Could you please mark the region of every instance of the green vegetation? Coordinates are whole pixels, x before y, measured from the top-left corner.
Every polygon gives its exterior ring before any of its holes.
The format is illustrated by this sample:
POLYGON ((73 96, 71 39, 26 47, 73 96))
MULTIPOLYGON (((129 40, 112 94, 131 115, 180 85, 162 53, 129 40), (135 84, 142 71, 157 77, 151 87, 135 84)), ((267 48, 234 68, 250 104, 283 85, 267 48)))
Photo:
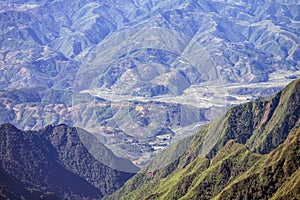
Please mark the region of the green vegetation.
MULTIPOLYGON (((300 129, 298 128, 290 133, 285 143, 280 146, 265 157, 262 162, 262 165, 254 165, 252 169, 241 177, 237 179, 234 183, 229 184, 215 199, 238 199, 242 197, 248 199, 281 199, 285 196, 286 197, 291 197, 292 194, 296 196, 293 197, 299 196, 299 176, 300 158, 299 148, 300 146, 300 129)), ((293 198, 285 198, 287 199, 291 199, 293 198)))

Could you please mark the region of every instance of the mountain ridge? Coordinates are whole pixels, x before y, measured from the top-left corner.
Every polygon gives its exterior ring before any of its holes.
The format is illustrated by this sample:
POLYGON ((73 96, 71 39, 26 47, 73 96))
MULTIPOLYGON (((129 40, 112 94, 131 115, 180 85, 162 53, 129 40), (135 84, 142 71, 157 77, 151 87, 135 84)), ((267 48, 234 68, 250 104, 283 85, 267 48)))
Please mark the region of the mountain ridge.
MULTIPOLYGON (((1 172, 19 181, 20 189, 23 184, 28 192, 23 194, 34 197, 34 190, 40 191, 41 195, 44 194, 47 198, 46 194, 61 199, 83 198, 94 199, 99 199, 106 195, 111 193, 119 187, 134 174, 133 172, 119 171, 108 166, 96 159, 85 147, 76 128, 72 128, 62 125, 54 127, 50 125, 39 131, 30 131, 24 132, 9 124, 0 125, 1 149, 1 172)), ((96 145, 103 145, 102 149, 97 147, 102 150, 97 153, 104 156, 109 155, 112 163, 115 160, 119 161, 126 161, 123 159, 119 160, 102 144, 98 143, 96 145)), ((128 160, 127 164, 134 172, 138 169, 128 160)), ((1 180, 1 189, 6 187, 6 180, 1 180)), ((122 163, 126 166, 126 162, 122 163)), ((93 140, 98 140, 94 137, 93 140)))

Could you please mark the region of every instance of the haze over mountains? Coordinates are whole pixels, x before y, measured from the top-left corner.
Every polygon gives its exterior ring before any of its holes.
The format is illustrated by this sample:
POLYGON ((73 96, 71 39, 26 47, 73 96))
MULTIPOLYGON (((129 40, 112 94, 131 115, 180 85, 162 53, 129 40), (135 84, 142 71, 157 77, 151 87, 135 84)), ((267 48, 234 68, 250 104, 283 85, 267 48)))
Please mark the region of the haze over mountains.
POLYGON ((9 122, 20 128, 37 130, 49 124, 56 125, 63 123, 73 126, 81 127, 93 133, 117 154, 130 159, 141 166, 148 162, 154 155, 169 144, 195 132, 200 126, 217 117, 232 105, 277 92, 291 80, 299 77, 300 48, 299 35, 300 4, 297 0, 255 1, 189 0, 155 1, 151 0, 101 1, 70 0, 40 1, 13 0, 0 2, 0 89, 0 123, 9 122))

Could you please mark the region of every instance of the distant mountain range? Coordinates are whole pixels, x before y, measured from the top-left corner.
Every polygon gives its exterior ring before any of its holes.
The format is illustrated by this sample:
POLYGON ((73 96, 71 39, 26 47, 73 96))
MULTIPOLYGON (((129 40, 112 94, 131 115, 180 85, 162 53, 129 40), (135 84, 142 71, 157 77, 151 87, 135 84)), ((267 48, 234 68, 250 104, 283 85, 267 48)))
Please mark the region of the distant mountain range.
POLYGON ((94 134, 117 155, 129 159, 139 166, 143 166, 165 147, 195 132, 201 126, 214 119, 229 108, 235 105, 277 92, 289 82, 300 76, 300 41, 299 34, 300 5, 298 0, 242 0, 168 0, 164 1, 144 0, 102 1, 80 0, 73 1, 69 0, 12 0, 0 1, 0 123, 11 123, 23 130, 38 130, 49 124, 56 125, 64 123, 70 126, 80 127, 94 134))
POLYGON ((1 175, 0 184, 0 198, 5 199, 101 199, 102 197, 112 193, 121 186, 138 171, 138 168, 128 160, 122 159, 117 157, 108 149, 89 133, 83 130, 69 127, 65 125, 53 126, 49 126, 38 131, 22 131, 10 124, 4 124, 0 126, 0 171, 1 175))
POLYGON ((176 94, 180 94, 189 87, 204 82, 221 80, 225 83, 232 82, 245 83, 267 81, 272 73, 281 70, 292 72, 299 70, 299 34, 300 5, 298 1, 267 0, 261 1, 180 0, 159 2, 151 0, 102 1, 45 1, 32 1, 12 0, 1 3, 1 56, 2 73, 1 88, 20 88, 38 86, 65 90, 74 88, 74 80, 78 90, 94 88, 108 88, 117 93, 129 93, 137 95, 153 96, 171 92, 176 94))
POLYGON ((107 199, 209 199, 298 199, 300 195, 300 156, 299 152, 300 146, 300 78, 290 84, 277 94, 231 108, 220 118, 204 126, 194 135, 171 146, 151 161, 149 165, 131 179, 119 190, 107 199))

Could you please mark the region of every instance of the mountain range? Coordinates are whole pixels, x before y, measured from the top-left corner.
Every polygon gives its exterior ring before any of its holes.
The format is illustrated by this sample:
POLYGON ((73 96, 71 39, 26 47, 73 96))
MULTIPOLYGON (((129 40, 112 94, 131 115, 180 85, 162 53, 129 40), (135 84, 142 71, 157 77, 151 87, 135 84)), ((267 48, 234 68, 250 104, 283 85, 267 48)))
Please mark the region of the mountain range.
POLYGON ((102 0, 0 0, 0 125, 0 199, 213 199, 300 199, 299 157, 300 109, 300 4, 297 0, 102 0))

